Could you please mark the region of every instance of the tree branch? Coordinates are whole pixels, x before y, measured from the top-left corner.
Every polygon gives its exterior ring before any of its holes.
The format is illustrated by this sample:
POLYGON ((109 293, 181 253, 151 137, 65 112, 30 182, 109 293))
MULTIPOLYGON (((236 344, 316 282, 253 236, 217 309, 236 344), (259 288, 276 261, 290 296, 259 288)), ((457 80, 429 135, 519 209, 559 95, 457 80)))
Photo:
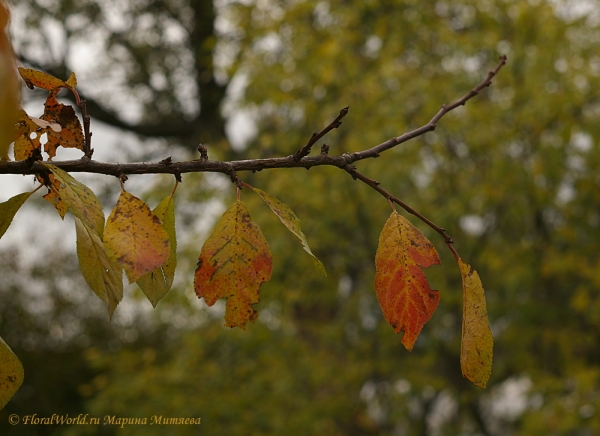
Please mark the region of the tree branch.
POLYGON ((309 154, 313 145, 321 138, 325 135, 330 131, 337 128, 341 125, 341 119, 347 115, 350 107, 344 107, 340 112, 338 116, 326 127, 318 133, 313 133, 311 137, 307 143, 294 154, 294 160, 298 161, 309 154))
MULTIPOLYGON (((334 166, 346 171, 355 179, 360 180, 384 196, 388 201, 396 203, 410 213, 414 215, 441 235, 448 245, 454 242, 444 229, 438 226, 405 203, 381 187, 378 182, 360 173, 352 164, 359 160, 378 157, 383 152, 411 139, 422 135, 435 129, 437 122, 447 113, 459 106, 463 105, 486 87, 490 86, 494 77, 506 62, 506 56, 501 56, 497 67, 488 73, 486 79, 457 101, 448 105, 443 105, 436 115, 425 125, 366 150, 339 156, 327 155, 328 147, 324 146, 320 154, 315 156, 307 156, 314 144, 328 132, 340 126, 341 120, 348 112, 348 108, 343 108, 333 122, 318 133, 314 133, 308 142, 292 156, 250 160, 216 161, 209 160, 204 146, 200 145, 198 149, 201 154, 201 159, 183 162, 173 162, 169 156, 159 162, 141 163, 107 163, 90 160, 92 150, 88 142, 90 135, 88 122, 86 133, 86 153, 80 160, 62 161, 53 161, 52 164, 67 172, 84 172, 111 175, 120 178, 128 174, 154 174, 163 173, 174 174, 179 181, 181 173, 198 172, 219 172, 228 175, 240 190, 242 183, 236 173, 242 171, 260 171, 266 169, 295 168, 304 168, 309 169, 316 166, 334 166)), ((23 161, 8 162, 0 161, 0 174, 37 174, 47 172, 47 168, 40 163, 37 156, 23 161)), ((86 116, 84 103, 82 110, 86 116)))
POLYGON ((489 72, 485 80, 483 81, 460 99, 453 103, 448 105, 444 104, 435 116, 425 125, 414 130, 397 137, 392 138, 387 141, 367 150, 353 153, 353 161, 361 160, 367 158, 379 157, 380 153, 394 147, 411 139, 422 135, 427 132, 435 130, 438 121, 447 113, 459 106, 464 105, 469 100, 475 96, 483 89, 490 86, 494 77, 506 62, 507 56, 503 55, 495 69, 489 72))

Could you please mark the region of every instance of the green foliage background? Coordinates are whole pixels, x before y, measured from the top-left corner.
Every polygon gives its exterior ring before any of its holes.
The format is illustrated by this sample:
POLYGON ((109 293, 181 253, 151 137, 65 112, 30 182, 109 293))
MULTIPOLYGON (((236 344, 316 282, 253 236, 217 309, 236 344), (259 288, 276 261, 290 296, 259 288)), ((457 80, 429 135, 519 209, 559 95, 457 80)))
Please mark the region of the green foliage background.
MULTIPOLYGON (((88 413, 92 416, 149 417, 153 415, 202 418, 201 427, 101 426, 10 427, 11 434, 39 434, 376 435, 590 435, 600 433, 600 278, 599 271, 600 61, 596 48, 600 40, 600 18, 595 10, 581 15, 562 1, 459 0, 455 1, 268 1, 219 3, 218 13, 231 26, 217 34, 217 49, 229 56, 218 68, 223 80, 245 77, 245 92, 238 102, 256 121, 257 133, 242 152, 231 152, 224 138, 213 141, 212 157, 265 157, 290 155, 347 106, 351 108, 341 127, 324 138, 334 155, 364 149, 426 123, 443 104, 456 100, 484 78, 502 53, 509 59, 490 89, 442 119, 435 131, 385 153, 381 158, 359 163, 357 168, 449 232, 462 258, 478 270, 486 290, 495 347, 493 376, 485 392, 469 384, 460 375, 461 284, 458 267, 440 237, 411 218, 438 248, 443 265, 426 271, 433 288, 441 291, 441 304, 409 355, 382 317, 373 288, 373 262, 379 233, 390 211, 385 199, 335 168, 266 171, 241 175, 245 181, 284 201, 300 217, 311 248, 327 268, 328 278, 322 277, 294 239, 255 194, 245 189, 241 196, 270 243, 274 261, 273 279, 262 287, 258 321, 244 331, 224 329, 220 312, 193 303, 192 273, 206 230, 180 242, 181 279, 153 315, 141 315, 132 341, 91 315, 81 314, 80 329, 88 338, 84 346, 75 340, 61 348, 45 344, 23 346, 21 328, 34 329, 33 315, 11 305, 21 285, 2 283, 1 334, 25 364, 26 379, 23 389, 0 414, 0 429, 7 429, 7 414, 88 413)), ((177 205, 204 205, 214 194, 231 203, 234 189, 223 195, 203 188, 203 176, 185 176, 177 205)), ((59 262, 39 275, 60 288, 53 275, 73 275, 77 291, 94 300, 74 268, 67 269, 59 262)), ((193 5, 194 1, 149 2, 148 14, 193 5)), ((4 252, 2 274, 10 277, 12 257, 4 252)))

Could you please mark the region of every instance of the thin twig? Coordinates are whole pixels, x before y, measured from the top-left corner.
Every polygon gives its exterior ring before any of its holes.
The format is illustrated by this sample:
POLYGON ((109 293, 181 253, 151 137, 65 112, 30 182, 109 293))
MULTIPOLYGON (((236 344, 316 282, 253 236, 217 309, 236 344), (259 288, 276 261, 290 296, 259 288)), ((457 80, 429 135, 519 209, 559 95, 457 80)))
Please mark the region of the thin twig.
POLYGON ((427 132, 435 130, 437 122, 446 114, 459 106, 464 105, 469 100, 475 96, 483 89, 491 85, 492 79, 506 63, 507 57, 503 54, 494 70, 490 71, 485 79, 460 99, 453 103, 448 105, 444 104, 435 116, 425 125, 414 130, 392 138, 378 145, 367 150, 356 152, 351 154, 353 162, 367 158, 373 158, 378 157, 383 152, 411 139, 422 135, 427 132))
POLYGON ((360 173, 352 165, 348 165, 342 169, 347 171, 356 181, 357 178, 381 194, 390 202, 396 203, 404 209, 418 218, 442 236, 447 245, 454 243, 453 239, 447 234, 445 229, 438 226, 404 202, 387 191, 380 186, 380 183, 360 173))
POLYGON ((327 126, 318 133, 313 133, 311 137, 307 143, 295 153, 293 157, 294 161, 298 161, 309 154, 313 145, 321 138, 329 132, 334 129, 338 128, 341 124, 341 119, 345 117, 348 113, 350 107, 346 107, 341 110, 337 117, 327 126))
POLYGON ((91 147, 91 138, 92 134, 90 130, 90 117, 87 113, 87 104, 86 99, 81 99, 77 90, 73 87, 69 86, 68 90, 69 89, 73 94, 75 98, 76 104, 79 108, 81 112, 83 120, 84 138, 84 143, 83 148, 84 156, 91 159, 94 151, 91 147))

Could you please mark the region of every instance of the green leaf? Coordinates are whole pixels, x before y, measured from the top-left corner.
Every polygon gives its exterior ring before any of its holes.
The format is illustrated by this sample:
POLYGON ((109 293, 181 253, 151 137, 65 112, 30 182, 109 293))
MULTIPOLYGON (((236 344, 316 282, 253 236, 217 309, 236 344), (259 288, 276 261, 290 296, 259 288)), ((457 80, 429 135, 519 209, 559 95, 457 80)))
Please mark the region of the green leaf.
POLYGON ((23 367, 20 361, 0 336, 0 409, 4 408, 4 407, 17 391, 21 385, 24 379, 24 372, 23 367))
POLYGON ((163 200, 152 212, 162 221, 162 228, 167 232, 169 239, 169 254, 165 263, 151 272, 146 274, 139 279, 137 283, 154 307, 168 292, 172 285, 174 278, 177 261, 176 256, 176 250, 177 246, 175 224, 174 200, 172 195, 163 200))
POLYGON ((145 202, 126 191, 122 191, 115 207, 108 218, 104 234, 104 242, 108 254, 122 266, 126 273, 130 283, 135 282, 147 273, 151 272, 165 263, 169 255, 169 236, 162 226, 161 220, 153 213, 145 202))
POLYGON ((109 315, 111 319, 116 307, 123 297, 123 286, 122 271, 121 267, 108 256, 103 243, 99 235, 92 229, 87 226, 77 217, 75 217, 77 241, 77 253, 81 270, 84 278, 90 287, 96 294, 101 299, 108 305, 109 315))
POLYGON ((6 201, 7 202, 0 203, 0 238, 2 237, 10 225, 15 215, 22 205, 28 199, 32 192, 27 192, 15 196, 6 201))
POLYGON ((296 215, 287 205, 263 191, 250 185, 246 185, 261 197, 273 212, 298 240, 301 244, 304 251, 310 255, 316 267, 323 275, 327 276, 325 268, 321 261, 313 254, 308 244, 307 240, 300 227, 300 221, 296 215))
POLYGON ((55 177, 60 183, 60 187, 57 188, 60 198, 66 205, 73 215, 81 219, 84 224, 93 229, 102 239, 104 227, 104 214, 101 203, 92 191, 85 185, 79 182, 66 172, 51 164, 47 163, 42 164, 51 170, 55 177))

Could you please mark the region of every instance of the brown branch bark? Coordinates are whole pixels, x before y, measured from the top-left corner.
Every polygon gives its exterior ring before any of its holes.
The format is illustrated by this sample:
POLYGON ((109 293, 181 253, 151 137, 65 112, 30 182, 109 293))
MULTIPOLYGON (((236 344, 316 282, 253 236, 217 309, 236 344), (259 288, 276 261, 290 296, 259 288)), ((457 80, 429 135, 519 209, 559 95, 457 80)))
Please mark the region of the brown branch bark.
MULTIPOLYGON (((165 173, 172 174, 179 180, 181 174, 193 172, 218 172, 229 175, 234 183, 240 188, 242 184, 236 174, 241 171, 260 171, 266 169, 301 168, 309 169, 316 166, 334 166, 346 171, 355 179, 359 179, 384 196, 388 201, 396 203, 410 213, 414 215, 441 235, 447 244, 454 243, 446 231, 381 187, 378 182, 358 172, 352 164, 362 159, 379 157, 381 153, 411 139, 422 135, 435 129, 438 121, 446 114, 459 106, 463 105, 486 87, 490 86, 492 80, 506 62, 506 56, 501 56, 498 64, 494 70, 490 71, 485 79, 460 99, 448 105, 443 105, 436 115, 425 125, 366 150, 335 156, 329 156, 324 148, 321 154, 314 156, 306 156, 316 141, 341 124, 341 120, 348 112, 348 108, 342 109, 337 117, 326 127, 318 133, 313 134, 310 140, 292 156, 249 160, 215 161, 207 159, 207 155, 203 154, 201 159, 183 162, 173 162, 169 156, 159 162, 141 163, 107 163, 90 160, 91 150, 88 142, 86 154, 80 160, 62 161, 53 161, 52 164, 68 172, 83 172, 103 174, 121 178, 129 174, 152 174, 165 173)), ((38 161, 27 160, 23 161, 9 162, 0 161, 0 174, 36 174, 48 172, 46 168, 38 161)), ((89 135, 89 123, 86 131, 89 135)))

